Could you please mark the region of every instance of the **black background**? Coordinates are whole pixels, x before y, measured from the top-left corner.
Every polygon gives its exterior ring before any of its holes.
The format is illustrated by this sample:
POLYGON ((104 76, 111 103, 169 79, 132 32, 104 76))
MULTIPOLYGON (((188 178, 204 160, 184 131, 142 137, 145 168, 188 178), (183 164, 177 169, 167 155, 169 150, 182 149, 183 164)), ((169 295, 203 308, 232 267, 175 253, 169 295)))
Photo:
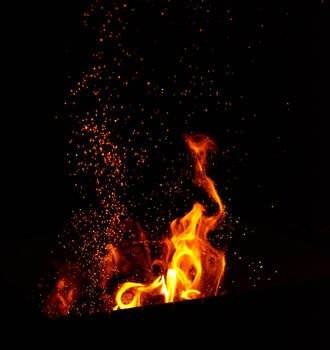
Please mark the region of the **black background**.
MULTIPOLYGON (((320 154, 321 146, 320 105, 319 56, 320 51, 318 25, 318 8, 307 3, 298 5, 294 2, 262 5, 257 1, 247 4, 237 4, 229 6, 234 14, 237 24, 234 28, 232 52, 227 54, 237 69, 231 88, 236 87, 239 93, 232 92, 234 100, 240 92, 245 95, 245 105, 234 102, 234 115, 252 111, 257 114, 256 121, 246 127, 247 131, 239 141, 241 147, 250 154, 244 165, 236 173, 241 178, 236 189, 238 199, 233 207, 249 221, 279 221, 299 226, 301 230, 320 231, 320 225, 327 226, 325 205, 319 205, 320 187, 320 154), (251 38, 262 39, 263 44, 253 51, 253 64, 250 59, 240 57, 244 52, 241 46, 251 38), (255 28, 255 22, 264 22, 267 29, 262 36, 255 28), (272 201, 277 204, 278 212, 268 212, 272 201), (264 190, 257 192, 255 186, 262 179, 264 190), (291 113, 287 112, 286 102, 289 101, 291 113), (276 144, 277 134, 283 140, 276 144), (262 15, 258 14, 258 8, 262 8, 262 15), (285 17, 287 11, 291 16, 285 17)), ((13 192, 8 203, 8 222, 18 226, 14 230, 18 236, 41 235, 59 230, 67 214, 67 209, 73 206, 67 167, 64 155, 66 146, 65 128, 54 120, 54 115, 60 115, 69 86, 67 75, 76 76, 88 62, 88 49, 80 21, 84 4, 60 2, 56 5, 42 6, 36 1, 10 10, 8 14, 12 20, 6 29, 3 72, 7 86, 4 101, 8 107, 4 111, 4 154, 9 182, 7 188, 13 192)), ((213 135, 221 134, 222 122, 214 122, 211 128, 213 135)), ((312 238, 319 235, 313 232, 312 238)))
MULTIPOLYGON (((330 241, 329 228, 326 166, 328 157, 326 143, 324 87, 320 77, 326 67, 320 65, 324 59, 325 27, 322 12, 327 5, 321 5, 321 12, 312 1, 255 1, 226 2, 235 15, 234 39, 230 56, 237 70, 232 84, 237 87, 237 97, 242 92, 246 97, 246 104, 234 103, 234 114, 242 115, 245 111, 255 112, 258 116, 239 140, 241 149, 246 149, 249 156, 236 170, 237 181, 232 206, 245 224, 255 228, 255 234, 249 242, 242 244, 242 253, 266 257, 267 262, 279 268, 280 274, 274 283, 294 293, 305 293, 300 283, 309 283, 316 286, 322 285, 329 277, 330 258, 328 246, 330 241), (260 38, 254 24, 258 19, 258 8, 263 10, 262 21, 266 28, 262 44, 253 52, 254 61, 252 65, 240 48, 246 38, 260 38), (276 135, 281 135, 281 143, 276 143, 276 135), (290 101, 290 112, 287 111, 286 101, 290 101), (262 191, 256 187, 261 181, 262 191)), ((20 319, 20 314, 37 317, 36 302, 31 301, 39 279, 49 263, 49 252, 58 234, 69 217, 71 210, 80 204, 69 176, 65 156, 66 149, 65 126, 55 121, 53 116, 61 113, 67 90, 67 75, 77 75, 85 65, 87 49, 80 24, 81 12, 86 4, 78 1, 63 1, 49 2, 33 1, 17 3, 3 13, 9 19, 3 30, 2 68, 3 84, 2 132, 3 216, 1 267, 3 289, 9 304, 8 311, 20 319)), ((222 125, 214 123, 211 128, 214 136, 220 135, 222 125)), ((258 309, 257 298, 269 298, 267 287, 253 301, 258 309)), ((318 293, 311 293, 310 305, 318 305, 318 293)), ((319 311, 310 306, 308 316, 319 316, 319 311)))

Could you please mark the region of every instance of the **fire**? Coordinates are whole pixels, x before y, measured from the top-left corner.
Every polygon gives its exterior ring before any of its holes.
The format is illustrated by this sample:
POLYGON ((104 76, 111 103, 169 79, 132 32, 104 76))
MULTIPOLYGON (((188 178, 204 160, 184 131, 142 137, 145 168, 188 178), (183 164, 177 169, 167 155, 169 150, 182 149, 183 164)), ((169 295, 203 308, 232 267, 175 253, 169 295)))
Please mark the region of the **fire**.
POLYGON ((74 287, 70 281, 69 284, 65 278, 60 278, 57 282, 55 289, 49 297, 48 302, 45 309, 46 314, 51 318, 56 317, 58 313, 63 316, 69 315, 71 309, 75 302, 77 298, 77 291, 75 287, 74 287))
POLYGON ((102 306, 94 304, 87 308, 87 312, 107 311, 123 309, 153 304, 168 303, 217 295, 224 275, 225 265, 225 253, 212 247, 208 239, 209 233, 217 228, 225 214, 225 209, 213 181, 206 173, 208 153, 216 150, 216 144, 207 136, 201 134, 185 136, 185 140, 194 160, 194 181, 196 185, 203 189, 215 205, 215 209, 209 210, 199 202, 195 202, 191 210, 182 217, 177 218, 170 223, 168 235, 156 243, 159 248, 155 258, 151 252, 150 245, 140 224, 128 222, 123 224, 127 231, 132 231, 137 234, 129 240, 123 240, 117 244, 110 243, 106 245, 107 254, 103 255, 99 262, 99 266, 93 267, 93 276, 87 276, 80 265, 71 265, 72 272, 65 269, 66 273, 60 277, 54 290, 48 298, 45 310, 49 317, 67 316, 78 302, 80 297, 85 300, 84 291, 92 289, 104 291, 97 297, 102 306), (97 283, 96 287, 91 287, 91 283, 97 283), (95 271, 99 272, 95 279, 95 271))
POLYGON ((207 158, 208 152, 215 149, 215 143, 208 137, 204 135, 185 136, 186 142, 195 160, 195 183, 204 189, 217 205, 217 212, 212 215, 207 215, 207 209, 197 201, 193 206, 192 210, 183 217, 175 219, 170 225, 170 240, 165 242, 170 259, 165 274, 156 278, 152 283, 148 284, 129 282, 124 283, 119 289, 116 295, 116 305, 114 309, 123 309, 141 306, 147 298, 155 294, 163 295, 165 303, 216 295, 224 273, 225 263, 225 255, 212 247, 208 241, 208 233, 213 230, 224 216, 225 210, 214 183, 206 174, 207 158))

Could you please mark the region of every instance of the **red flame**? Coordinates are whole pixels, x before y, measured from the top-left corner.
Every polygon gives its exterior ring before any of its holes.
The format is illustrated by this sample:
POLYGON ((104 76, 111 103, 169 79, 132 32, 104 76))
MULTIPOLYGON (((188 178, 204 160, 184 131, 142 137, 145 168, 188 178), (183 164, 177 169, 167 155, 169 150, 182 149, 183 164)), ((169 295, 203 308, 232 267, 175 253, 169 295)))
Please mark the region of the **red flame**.
POLYGON ((65 316, 69 315, 70 311, 72 307, 76 301, 77 297, 77 289, 72 283, 71 279, 60 278, 57 282, 56 286, 54 290, 49 297, 46 305, 45 312, 50 318, 54 318, 58 315, 65 316))

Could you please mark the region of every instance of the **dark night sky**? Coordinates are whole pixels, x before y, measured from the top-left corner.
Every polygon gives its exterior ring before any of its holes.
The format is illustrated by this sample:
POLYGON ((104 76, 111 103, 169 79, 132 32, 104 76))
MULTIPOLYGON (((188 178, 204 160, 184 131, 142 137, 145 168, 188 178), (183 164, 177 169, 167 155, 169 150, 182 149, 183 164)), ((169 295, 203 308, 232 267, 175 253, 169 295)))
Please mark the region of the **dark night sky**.
MULTIPOLYGON (((286 243, 293 251, 301 249, 296 255, 302 256, 311 247, 318 265, 317 253, 329 264, 329 225, 326 180, 323 170, 327 161, 326 143, 327 135, 321 132, 321 116, 325 114, 320 100, 322 87, 319 76, 320 57, 322 50, 320 14, 313 1, 276 0, 270 1, 224 1, 219 11, 228 8, 233 15, 233 23, 229 32, 230 44, 224 44, 223 34, 211 33, 210 37, 218 43, 220 53, 223 46, 226 50, 219 59, 220 63, 230 62, 235 73, 226 86, 226 93, 232 100, 232 108, 223 121, 210 118, 208 126, 201 126, 202 131, 210 132, 221 144, 236 143, 241 153, 247 152, 247 156, 233 168, 232 173, 236 180, 232 182, 231 205, 235 216, 240 216, 243 223, 256 228, 257 235, 253 242, 261 256, 264 244, 272 257, 277 254, 276 249, 286 243), (223 126, 244 131, 243 135, 225 136, 223 126), (256 113, 257 117, 244 123, 242 116, 256 113), (246 47, 250 41, 253 47, 250 54, 246 47), (267 246, 267 235, 269 231, 270 239, 267 246), (268 247, 275 240, 274 248, 268 247)), ((3 261, 31 258, 26 252, 21 256, 24 246, 49 247, 49 241, 55 238, 69 218, 71 210, 79 206, 79 197, 74 190, 65 159, 67 125, 53 118, 63 112, 63 102, 67 94, 67 75, 75 77, 88 62, 89 42, 80 26, 80 17, 85 1, 56 1, 51 4, 39 1, 30 1, 8 9, 8 15, 11 19, 3 39, 5 63, 3 69, 6 90, 2 112, 3 141, 3 192, 5 239, 7 249, 3 261)), ((9 284, 28 294, 21 281, 15 281, 18 268, 13 266, 4 275, 9 284)), ((39 251, 41 258, 29 263, 35 267, 48 253, 39 251)), ((31 273, 34 277, 24 276, 29 287, 38 273, 31 273)), ((311 279, 314 271, 329 270, 324 266, 308 272, 311 279)), ((284 264, 297 260, 294 252, 284 264)), ((290 273, 284 272, 283 278, 289 285, 290 273)), ((154 37, 162 29, 156 27, 154 37)), ((166 42, 168 49, 174 44, 166 42)))

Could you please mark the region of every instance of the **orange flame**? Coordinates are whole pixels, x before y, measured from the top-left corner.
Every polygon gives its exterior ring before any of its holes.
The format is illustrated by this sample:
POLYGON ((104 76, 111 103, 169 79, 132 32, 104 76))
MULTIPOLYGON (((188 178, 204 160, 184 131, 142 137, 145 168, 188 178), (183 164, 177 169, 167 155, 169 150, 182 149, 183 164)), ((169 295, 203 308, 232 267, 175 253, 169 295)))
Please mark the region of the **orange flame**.
POLYGON ((225 214, 224 206, 216 190, 214 182, 206 175, 207 158, 208 152, 216 149, 215 143, 208 137, 204 135, 185 136, 186 142, 195 160, 195 181, 197 185, 202 187, 218 206, 215 214, 208 216, 205 208, 199 201, 194 204, 192 210, 183 217, 175 219, 170 225, 171 240, 165 242, 171 259, 167 266, 167 272, 156 278, 153 282, 148 284, 132 282, 126 282, 119 288, 115 299, 117 304, 113 309, 124 309, 142 306, 147 299, 155 295, 162 295, 164 303, 216 295, 224 273, 225 263, 225 255, 212 247, 208 241, 208 233, 213 230, 225 214))
POLYGON ((161 242, 157 242, 157 246, 162 245, 162 253, 159 259, 153 260, 149 244, 140 225, 129 221, 123 223, 122 231, 135 232, 135 236, 128 241, 123 240, 120 245, 108 244, 106 248, 108 253, 102 257, 93 267, 95 274, 89 276, 83 273, 85 269, 79 264, 70 264, 64 267, 55 288, 48 298, 45 309, 46 314, 50 317, 67 316, 72 310, 81 297, 86 298, 83 293, 94 288, 102 292, 99 299, 101 306, 94 303, 88 306, 84 301, 79 312, 91 312, 124 309, 151 304, 173 302, 217 295, 224 274, 225 264, 225 253, 212 247, 208 240, 208 235, 210 231, 214 230, 225 215, 225 210, 214 183, 208 176, 206 172, 208 152, 216 150, 216 144, 208 137, 204 135, 185 136, 186 143, 194 159, 194 180, 197 186, 201 187, 215 204, 216 208, 213 214, 209 214, 204 206, 200 202, 195 202, 191 210, 182 217, 171 222, 169 229, 170 236, 161 242), (130 280, 117 287, 118 281, 122 278, 130 280), (157 266, 158 272, 153 271, 157 266))

